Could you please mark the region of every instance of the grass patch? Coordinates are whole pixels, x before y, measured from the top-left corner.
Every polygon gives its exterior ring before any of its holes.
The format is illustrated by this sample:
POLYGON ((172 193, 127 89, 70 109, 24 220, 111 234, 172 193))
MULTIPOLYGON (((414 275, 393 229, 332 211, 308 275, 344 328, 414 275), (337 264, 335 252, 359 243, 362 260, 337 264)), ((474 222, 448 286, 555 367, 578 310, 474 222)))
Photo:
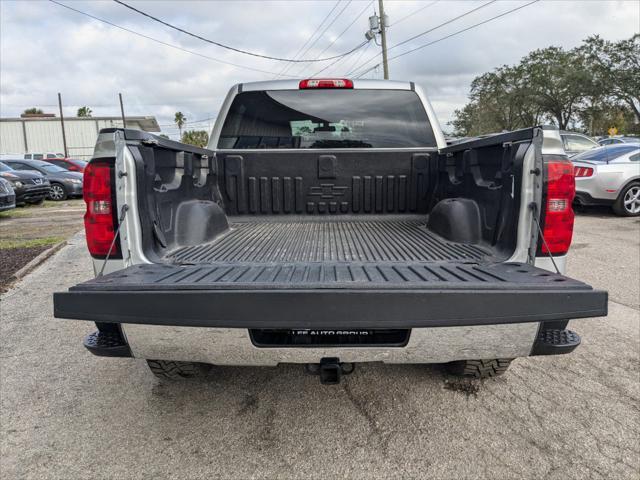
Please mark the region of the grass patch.
POLYGON ((29 204, 9 210, 4 212, 0 212, 0 219, 6 218, 4 219, 27 217, 38 214, 43 209, 55 208, 62 209, 70 207, 84 206, 84 203, 82 199, 72 199, 74 200, 56 201, 51 201, 47 200, 42 204, 39 205, 29 204))
POLYGON ((14 209, 0 213, 0 219, 6 219, 23 217, 27 217, 32 215, 33 211, 28 209, 20 208, 14 208, 14 209))
POLYGON ((54 245, 64 240, 64 237, 42 237, 44 238, 30 239, 0 239, 0 249, 27 248, 32 247, 49 246, 54 245))

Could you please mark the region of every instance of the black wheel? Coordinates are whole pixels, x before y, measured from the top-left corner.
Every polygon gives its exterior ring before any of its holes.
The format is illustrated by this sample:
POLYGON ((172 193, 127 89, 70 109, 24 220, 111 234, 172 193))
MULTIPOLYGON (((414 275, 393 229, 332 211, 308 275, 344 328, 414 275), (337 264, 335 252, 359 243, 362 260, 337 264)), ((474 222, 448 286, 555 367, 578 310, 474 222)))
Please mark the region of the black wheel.
POLYGON ((157 377, 164 380, 178 380, 203 376, 212 367, 209 365, 200 363, 192 362, 158 360, 147 360, 147 363, 152 373, 157 377))
POLYGON ((56 183, 51 183, 50 190, 48 196, 50 200, 57 201, 61 201, 66 199, 68 195, 66 190, 62 184, 56 183))
POLYGON ((472 377, 481 379, 493 377, 501 375, 505 373, 512 361, 512 359, 493 359, 489 360, 468 360, 452 362, 446 365, 448 372, 454 375, 461 376, 472 377))
POLYGON ((640 216, 640 182, 632 182, 623 189, 613 205, 613 209, 614 213, 620 216, 640 216))

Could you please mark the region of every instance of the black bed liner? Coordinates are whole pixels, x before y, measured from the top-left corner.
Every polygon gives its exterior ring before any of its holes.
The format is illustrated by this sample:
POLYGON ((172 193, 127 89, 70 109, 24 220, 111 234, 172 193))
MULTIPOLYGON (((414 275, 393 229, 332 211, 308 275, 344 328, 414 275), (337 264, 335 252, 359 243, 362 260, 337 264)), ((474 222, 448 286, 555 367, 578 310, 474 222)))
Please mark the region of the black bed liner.
POLYGON ((210 243, 180 248, 168 256, 169 261, 178 264, 203 264, 217 262, 248 262, 257 263, 280 262, 348 262, 354 261, 369 262, 454 261, 485 261, 492 257, 490 248, 474 245, 447 241, 427 229, 425 216, 381 216, 367 220, 353 218, 329 219, 322 217, 318 219, 279 219, 273 216, 266 218, 232 218, 230 231, 210 243))
POLYGON ((607 292, 594 290, 584 283, 524 264, 516 263, 481 265, 474 262, 387 262, 372 264, 356 262, 235 263, 185 266, 152 264, 134 266, 72 287, 68 292, 54 294, 55 317, 120 323, 241 328, 404 328, 494 324, 557 320, 601 316, 607 313, 607 292))

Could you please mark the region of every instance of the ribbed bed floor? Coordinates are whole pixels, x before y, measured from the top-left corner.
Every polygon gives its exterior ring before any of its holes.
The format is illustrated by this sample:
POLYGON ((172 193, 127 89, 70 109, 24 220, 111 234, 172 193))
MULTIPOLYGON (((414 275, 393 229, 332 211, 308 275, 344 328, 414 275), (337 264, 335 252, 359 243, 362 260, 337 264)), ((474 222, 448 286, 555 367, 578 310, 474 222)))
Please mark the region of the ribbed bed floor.
POLYGON ((286 262, 401 262, 475 261, 481 262, 491 256, 488 249, 473 245, 450 242, 428 231, 424 219, 364 220, 343 221, 339 220, 317 221, 247 221, 232 223, 231 230, 211 243, 181 248, 170 255, 169 260, 176 264, 206 264, 216 262, 259 263, 286 262))

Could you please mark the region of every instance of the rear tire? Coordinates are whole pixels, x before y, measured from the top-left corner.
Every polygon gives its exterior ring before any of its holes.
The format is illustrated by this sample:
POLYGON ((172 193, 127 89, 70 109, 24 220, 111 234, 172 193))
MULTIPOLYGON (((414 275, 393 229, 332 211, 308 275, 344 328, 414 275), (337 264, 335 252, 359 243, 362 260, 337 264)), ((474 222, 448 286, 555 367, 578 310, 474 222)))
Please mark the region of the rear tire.
POLYGON ((616 215, 623 216, 640 216, 640 182, 635 181, 624 187, 613 206, 613 210, 616 215))
POLYGON ((447 369, 449 373, 458 376, 471 377, 479 379, 489 378, 505 374, 513 359, 492 359, 490 360, 468 360, 452 362, 446 365, 447 369))
POLYGON ((172 381, 198 377, 205 375, 211 367, 210 365, 200 363, 192 362, 157 360, 147 360, 148 367, 155 376, 163 380, 168 380, 172 381))

